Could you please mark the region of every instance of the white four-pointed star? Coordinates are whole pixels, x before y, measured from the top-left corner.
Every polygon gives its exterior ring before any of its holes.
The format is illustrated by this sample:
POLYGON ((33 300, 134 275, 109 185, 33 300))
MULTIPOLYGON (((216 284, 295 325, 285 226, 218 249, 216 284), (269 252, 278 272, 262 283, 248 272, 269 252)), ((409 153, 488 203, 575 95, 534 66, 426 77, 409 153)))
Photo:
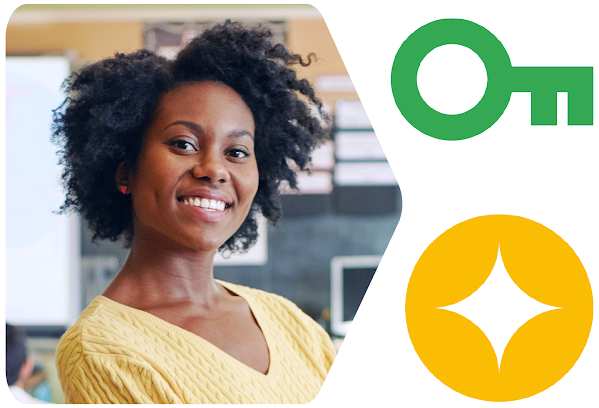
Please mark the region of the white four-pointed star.
POLYGON ((506 269, 502 260, 500 247, 498 249, 497 259, 491 273, 484 283, 470 296, 455 304, 438 308, 448 310, 459 314, 470 320, 482 330, 490 341, 496 355, 499 369, 504 351, 513 334, 526 322, 539 314, 557 308, 539 302, 529 296, 518 287, 511 278, 506 269))

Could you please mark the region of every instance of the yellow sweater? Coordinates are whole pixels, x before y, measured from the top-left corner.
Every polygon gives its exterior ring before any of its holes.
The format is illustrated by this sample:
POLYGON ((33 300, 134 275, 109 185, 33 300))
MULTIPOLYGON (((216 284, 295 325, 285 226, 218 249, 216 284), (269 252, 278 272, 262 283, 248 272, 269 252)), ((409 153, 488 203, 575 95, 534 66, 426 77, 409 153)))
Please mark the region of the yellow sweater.
POLYGON ((269 372, 265 375, 245 365, 198 336, 147 313, 121 304, 102 296, 97 297, 85 310, 75 324, 63 335, 57 351, 57 363, 61 384, 68 403, 307 403, 317 395, 334 358, 334 349, 326 332, 291 302, 277 295, 224 282, 219 282, 247 301, 265 337, 270 355, 269 372))

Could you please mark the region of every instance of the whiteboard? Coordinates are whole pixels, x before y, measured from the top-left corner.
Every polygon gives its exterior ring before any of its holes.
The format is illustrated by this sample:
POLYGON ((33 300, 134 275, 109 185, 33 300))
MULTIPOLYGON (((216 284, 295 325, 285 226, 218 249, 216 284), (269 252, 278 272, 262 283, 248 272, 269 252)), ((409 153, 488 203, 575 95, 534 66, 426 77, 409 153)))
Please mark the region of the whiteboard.
POLYGON ((61 167, 57 165, 57 147, 50 143, 51 132, 52 110, 59 106, 63 99, 60 85, 70 72, 68 59, 64 57, 7 57, 6 62, 6 317, 8 323, 19 325, 70 325, 77 313, 79 287, 78 282, 79 237, 77 217, 54 214, 64 200, 64 193, 60 183, 61 167))

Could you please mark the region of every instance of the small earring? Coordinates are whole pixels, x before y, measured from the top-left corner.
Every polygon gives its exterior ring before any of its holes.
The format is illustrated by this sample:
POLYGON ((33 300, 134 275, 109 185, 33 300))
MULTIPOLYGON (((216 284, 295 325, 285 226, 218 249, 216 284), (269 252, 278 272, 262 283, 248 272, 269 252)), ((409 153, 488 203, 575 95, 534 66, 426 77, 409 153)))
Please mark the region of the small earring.
POLYGON ((128 186, 122 185, 123 186, 119 186, 120 190, 121 190, 122 194, 127 194, 128 192, 128 186))

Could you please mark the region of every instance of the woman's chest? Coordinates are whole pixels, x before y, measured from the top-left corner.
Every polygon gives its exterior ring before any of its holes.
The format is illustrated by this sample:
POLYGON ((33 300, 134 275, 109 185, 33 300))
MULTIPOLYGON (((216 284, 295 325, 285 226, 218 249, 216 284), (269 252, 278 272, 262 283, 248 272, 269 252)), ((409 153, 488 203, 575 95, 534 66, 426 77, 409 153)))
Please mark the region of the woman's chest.
POLYGON ((199 312, 189 307, 169 307, 152 310, 152 314, 169 323, 181 329, 198 337, 198 341, 206 346, 214 348, 237 361, 262 374, 267 374, 271 360, 265 335, 247 304, 238 304, 237 307, 230 307, 213 310, 209 313, 199 312))

